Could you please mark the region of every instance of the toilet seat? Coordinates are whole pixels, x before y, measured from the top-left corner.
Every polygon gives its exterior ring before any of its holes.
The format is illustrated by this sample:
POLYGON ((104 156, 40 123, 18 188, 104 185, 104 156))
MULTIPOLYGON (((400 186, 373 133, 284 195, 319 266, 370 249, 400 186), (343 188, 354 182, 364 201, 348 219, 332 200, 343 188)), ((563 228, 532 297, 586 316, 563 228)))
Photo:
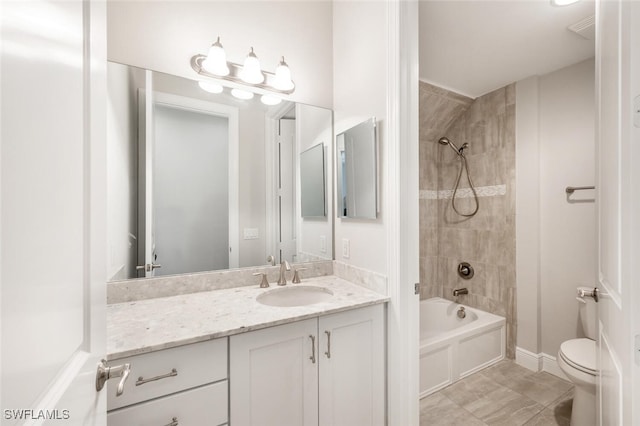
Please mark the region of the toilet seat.
POLYGON ((589 375, 596 376, 596 348, 595 341, 587 338, 581 338, 577 339, 573 339, 563 342, 560 347, 559 354, 566 363, 573 368, 589 375))

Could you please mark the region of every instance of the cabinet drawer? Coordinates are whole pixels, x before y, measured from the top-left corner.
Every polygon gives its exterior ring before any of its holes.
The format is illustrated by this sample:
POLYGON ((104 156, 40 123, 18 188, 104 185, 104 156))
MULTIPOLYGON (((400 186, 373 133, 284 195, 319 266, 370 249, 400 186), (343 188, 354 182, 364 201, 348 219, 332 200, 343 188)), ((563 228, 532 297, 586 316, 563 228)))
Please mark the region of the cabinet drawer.
POLYGON ((228 382, 224 381, 185 391, 172 395, 109 412, 107 416, 107 426, 203 426, 207 425, 216 426, 226 423, 228 416, 228 382))
POLYGON ((198 386, 222 380, 227 378, 227 337, 210 341, 183 346, 110 361, 109 365, 131 364, 131 373, 125 385, 124 393, 120 397, 115 396, 118 379, 108 380, 108 386, 107 409, 111 410, 173 393, 198 386), (177 374, 171 374, 174 369, 177 374))

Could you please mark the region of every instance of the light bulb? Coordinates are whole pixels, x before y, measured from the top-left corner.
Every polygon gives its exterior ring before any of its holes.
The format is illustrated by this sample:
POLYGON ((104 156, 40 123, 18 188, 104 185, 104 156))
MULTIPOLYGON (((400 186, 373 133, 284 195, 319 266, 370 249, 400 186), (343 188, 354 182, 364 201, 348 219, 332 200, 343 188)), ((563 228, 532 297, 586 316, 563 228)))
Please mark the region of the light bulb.
POLYGON ((271 106, 280 104, 282 100, 282 98, 272 95, 264 95, 261 97, 261 101, 263 104, 271 106))
POLYGON ((554 6, 566 6, 577 2, 581 0, 551 0, 551 4, 554 6))
POLYGON ((248 100, 253 98, 254 94, 251 92, 239 89, 232 89, 231 92, 232 96, 242 100, 248 100))
POLYGON ((259 61, 254 52, 252 47, 250 52, 247 56, 244 63, 243 68, 239 74, 240 78, 244 81, 251 84, 261 84, 264 80, 264 76, 262 73, 259 61))
POLYGON ((291 74, 290 70, 283 57, 282 58, 277 67, 275 72, 275 76, 273 86, 276 90, 288 91, 294 88, 294 84, 291 79, 291 74))
POLYGON ((223 86, 217 83, 206 81, 199 81, 198 84, 200 88, 210 93, 218 94, 222 92, 223 90, 223 86))
POLYGON ((219 36, 217 40, 210 48, 208 54, 204 61, 202 63, 202 67, 207 71, 215 75, 222 76, 227 76, 230 71, 226 59, 226 54, 220 42, 219 36))

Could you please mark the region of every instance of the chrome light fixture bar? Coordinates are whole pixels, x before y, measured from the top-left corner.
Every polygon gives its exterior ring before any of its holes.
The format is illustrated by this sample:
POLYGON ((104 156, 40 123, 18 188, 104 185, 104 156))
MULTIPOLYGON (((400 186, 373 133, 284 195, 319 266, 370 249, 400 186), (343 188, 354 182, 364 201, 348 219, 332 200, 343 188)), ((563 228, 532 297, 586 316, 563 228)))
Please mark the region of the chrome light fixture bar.
POLYGON ((253 91, 265 93, 263 91, 269 92, 277 94, 288 95, 295 91, 295 85, 290 76, 290 71, 283 57, 279 63, 275 73, 268 72, 260 69, 260 66, 252 47, 244 66, 239 64, 227 61, 218 38, 209 52, 215 52, 215 58, 210 58, 206 55, 199 54, 195 55, 191 58, 191 67, 199 75, 218 80, 231 82, 233 87, 239 87, 236 85, 241 85, 248 88, 259 89, 253 91), (221 70, 216 73, 215 70, 221 70), (264 76, 261 80, 260 76, 264 76))

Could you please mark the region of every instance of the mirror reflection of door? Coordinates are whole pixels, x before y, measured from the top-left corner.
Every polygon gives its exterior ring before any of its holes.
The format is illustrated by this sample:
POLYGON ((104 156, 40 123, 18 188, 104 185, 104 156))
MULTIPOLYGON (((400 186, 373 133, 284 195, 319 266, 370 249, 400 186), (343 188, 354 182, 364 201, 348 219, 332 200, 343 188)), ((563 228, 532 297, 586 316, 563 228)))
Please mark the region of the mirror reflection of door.
POLYGON ((140 184, 145 186, 145 207, 140 212, 150 232, 145 233, 144 246, 139 251, 139 265, 145 265, 144 276, 169 275, 238 267, 234 263, 233 243, 229 239, 238 232, 232 231, 230 223, 230 199, 234 198, 230 191, 234 186, 230 184, 230 140, 229 117, 217 110, 215 104, 205 105, 202 101, 154 92, 153 97, 151 138, 151 146, 141 147, 140 155, 147 157, 139 163, 147 166, 141 169, 140 184))
POLYGON ((286 260, 289 262, 295 262, 297 250, 296 243, 296 218, 295 209, 296 205, 295 198, 296 191, 295 184, 296 146, 295 119, 286 119, 284 118, 279 120, 279 154, 278 165, 279 169, 278 214, 278 232, 277 239, 279 242, 279 262, 286 260))

